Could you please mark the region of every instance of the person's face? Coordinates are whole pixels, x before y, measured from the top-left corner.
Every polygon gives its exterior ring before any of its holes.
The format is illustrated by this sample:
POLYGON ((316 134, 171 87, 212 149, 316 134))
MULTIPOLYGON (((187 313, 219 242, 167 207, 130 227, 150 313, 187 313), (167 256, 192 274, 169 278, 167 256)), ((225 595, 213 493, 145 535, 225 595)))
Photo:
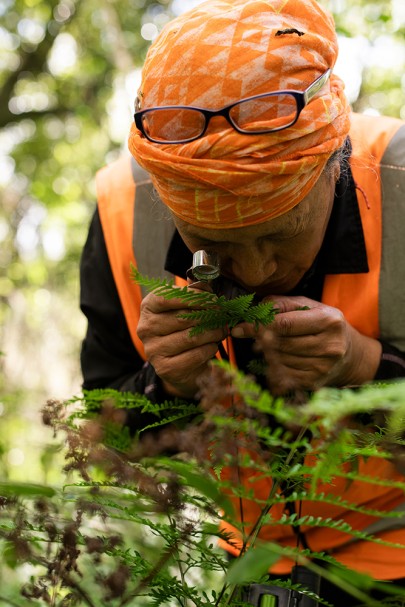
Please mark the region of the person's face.
POLYGON ((220 261, 221 274, 236 282, 250 292, 254 292, 259 296, 285 294, 292 290, 311 266, 321 247, 332 208, 336 181, 339 174, 339 166, 337 162, 329 171, 323 173, 309 194, 294 208, 284 215, 263 223, 240 228, 226 229, 208 229, 194 226, 174 216, 175 225, 186 245, 193 253, 201 249, 217 254, 220 261))

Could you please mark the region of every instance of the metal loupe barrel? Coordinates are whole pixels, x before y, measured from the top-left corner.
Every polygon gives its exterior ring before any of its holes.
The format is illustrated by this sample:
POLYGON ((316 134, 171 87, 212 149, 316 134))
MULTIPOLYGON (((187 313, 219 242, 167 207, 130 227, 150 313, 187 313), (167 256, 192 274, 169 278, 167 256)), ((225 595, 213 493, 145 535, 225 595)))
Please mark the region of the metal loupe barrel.
POLYGON ((220 274, 220 269, 218 259, 216 254, 210 254, 203 250, 199 250, 193 254, 192 272, 194 277, 198 280, 204 281, 208 281, 217 278, 220 274))

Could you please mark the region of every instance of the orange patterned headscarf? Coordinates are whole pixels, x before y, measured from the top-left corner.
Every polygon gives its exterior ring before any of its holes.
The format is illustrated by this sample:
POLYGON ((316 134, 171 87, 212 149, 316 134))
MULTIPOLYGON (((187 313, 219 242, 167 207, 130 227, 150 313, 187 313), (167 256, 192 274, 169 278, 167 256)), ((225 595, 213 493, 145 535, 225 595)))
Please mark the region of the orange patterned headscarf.
MULTIPOLYGON (((262 93, 286 89, 303 90, 335 63, 337 55, 337 41, 332 17, 314 0, 208 0, 169 23, 150 48, 144 65, 138 97, 142 109, 165 105, 194 105, 211 109, 217 109, 246 97, 262 93)), ((221 116, 212 120, 204 136, 192 142, 180 144, 152 144, 132 125, 129 141, 129 149, 139 164, 151 174, 154 185, 162 200, 176 216, 191 224, 212 229, 241 227, 263 222, 286 213, 301 201, 314 186, 331 154, 343 144, 349 130, 349 110, 340 79, 332 74, 330 81, 304 109, 295 125, 279 132, 256 135, 238 134, 221 116)))

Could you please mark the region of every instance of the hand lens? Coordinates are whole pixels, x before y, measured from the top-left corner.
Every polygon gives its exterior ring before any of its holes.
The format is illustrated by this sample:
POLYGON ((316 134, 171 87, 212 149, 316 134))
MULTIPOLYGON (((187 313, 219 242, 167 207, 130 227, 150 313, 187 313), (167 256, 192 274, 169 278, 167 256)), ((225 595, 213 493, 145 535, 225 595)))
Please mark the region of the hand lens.
POLYGON ((204 250, 198 250, 193 255, 192 267, 188 270, 187 275, 197 280, 207 282, 216 279, 220 274, 220 270, 218 257, 216 254, 208 253, 204 250))

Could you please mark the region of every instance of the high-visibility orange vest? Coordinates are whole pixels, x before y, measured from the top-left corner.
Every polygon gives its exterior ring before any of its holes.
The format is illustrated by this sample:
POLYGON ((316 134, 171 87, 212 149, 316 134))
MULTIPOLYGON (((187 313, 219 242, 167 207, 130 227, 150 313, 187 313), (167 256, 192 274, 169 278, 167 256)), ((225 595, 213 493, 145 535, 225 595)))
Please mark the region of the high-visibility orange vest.
MULTIPOLYGON (((325 277, 322 301, 341 310, 351 325, 365 335, 384 340, 405 352, 405 124, 397 119, 353 115, 350 136, 353 149, 350 163, 355 183, 365 239, 369 271, 365 273, 330 275, 325 277)), ((97 176, 98 206, 109 259, 128 327, 134 344, 141 356, 145 358, 143 346, 136 333, 143 290, 131 280, 129 268, 132 261, 145 276, 165 276, 163 268, 168 245, 175 228, 166 208, 154 192, 149 176, 129 158, 124 157, 102 169, 97 176)), ((404 549, 392 548, 353 540, 347 534, 320 527, 302 528, 310 549, 317 551, 330 551, 338 560, 352 569, 364 572, 378 579, 405 578, 405 499, 401 490, 358 481, 347 487, 344 479, 336 478, 332 485, 318 487, 319 491, 341 495, 349 503, 362 504, 371 509, 389 510, 396 509, 404 510, 404 519, 380 519, 347 509, 315 502, 301 504, 301 514, 345 520, 353 529, 368 530, 389 541, 404 544, 404 549)), ((384 460, 359 461, 360 475, 395 480, 404 480, 392 464, 384 460)), ((296 546, 296 537, 290 526, 268 525, 262 528, 260 538, 290 546, 296 546)), ((270 479, 253 482, 249 477, 249 486, 260 500, 265 500, 270 490, 270 479)), ((245 502, 244 507, 245 520, 255 520, 261 509, 256 502, 245 502)), ((277 574, 288 573, 292 563, 282 558, 271 570, 277 574)), ((281 517, 283 506, 272 508, 272 518, 281 517)), ((178 277, 177 284, 185 284, 178 277)))

